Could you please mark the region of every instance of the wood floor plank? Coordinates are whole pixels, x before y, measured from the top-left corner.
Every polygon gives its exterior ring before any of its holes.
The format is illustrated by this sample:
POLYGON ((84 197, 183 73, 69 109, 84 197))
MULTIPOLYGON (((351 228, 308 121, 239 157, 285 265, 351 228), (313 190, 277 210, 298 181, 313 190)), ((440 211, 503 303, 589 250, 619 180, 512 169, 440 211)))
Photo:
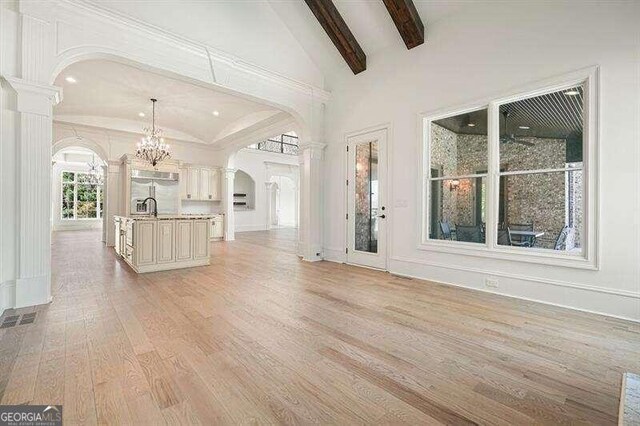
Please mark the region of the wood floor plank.
POLYGON ((296 254, 296 231, 282 229, 263 232, 238 233, 234 242, 212 242, 211 266, 138 275, 101 243, 99 231, 55 232, 52 243, 52 304, 7 311, 3 316, 36 312, 35 323, 0 330, 0 403, 64 404, 65 423, 74 424, 436 424, 617 424, 622 373, 640 370, 640 324, 611 318, 333 263, 300 261, 296 254))

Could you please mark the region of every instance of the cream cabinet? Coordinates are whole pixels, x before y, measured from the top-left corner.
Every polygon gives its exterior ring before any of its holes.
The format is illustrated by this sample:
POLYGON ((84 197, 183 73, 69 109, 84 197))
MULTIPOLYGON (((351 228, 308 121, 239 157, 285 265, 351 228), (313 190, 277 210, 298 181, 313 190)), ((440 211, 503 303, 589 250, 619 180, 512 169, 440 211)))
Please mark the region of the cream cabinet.
POLYGON ((157 263, 164 263, 173 262, 175 259, 175 220, 159 220, 157 227, 158 234, 157 239, 157 263))
POLYGON ((186 181, 187 188, 186 195, 186 199, 195 200, 200 200, 200 168, 192 167, 187 168, 187 183, 186 181))
POLYGON ((178 215, 174 217, 150 218, 135 218, 116 216, 115 220, 119 221, 121 230, 124 229, 125 237, 124 249, 119 252, 122 257, 137 273, 142 273, 209 265, 210 249, 210 216, 187 218, 178 215))
POLYGON ((208 258, 210 249, 209 242, 209 223, 210 223, 208 219, 201 220, 192 220, 194 228, 193 233, 193 259, 199 259, 208 258))
POLYGON ((181 199, 186 200, 211 201, 221 201, 221 174, 220 169, 216 168, 204 167, 190 165, 186 165, 180 169, 181 191, 181 199))
POLYGON ((134 249, 135 263, 139 266, 154 264, 156 261, 156 252, 155 248, 156 244, 156 221, 135 221, 133 229, 134 233, 134 249))
POLYGON ((185 167, 181 167, 179 170, 179 178, 180 194, 181 200, 185 200, 189 199, 188 182, 189 174, 189 169, 185 167))
POLYGON ((193 220, 176 220, 175 243, 176 250, 175 257, 177 261, 192 259, 193 241, 193 220))
POLYGON ((218 215, 210 220, 210 240, 222 240, 224 237, 224 215, 218 215))
POLYGON ((222 188, 221 181, 222 174, 220 169, 214 169, 211 171, 210 182, 210 189, 212 197, 212 200, 217 201, 221 200, 222 196, 221 195, 222 188))

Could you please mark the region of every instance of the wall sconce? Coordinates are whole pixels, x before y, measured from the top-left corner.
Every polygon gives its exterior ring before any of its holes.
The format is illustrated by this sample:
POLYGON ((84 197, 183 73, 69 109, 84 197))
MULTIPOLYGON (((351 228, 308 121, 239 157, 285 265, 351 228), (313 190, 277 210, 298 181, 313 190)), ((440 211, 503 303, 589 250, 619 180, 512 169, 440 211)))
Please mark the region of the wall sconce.
POLYGON ((457 190, 459 188, 460 182, 459 180, 455 179, 456 180, 451 180, 449 186, 451 191, 457 190))

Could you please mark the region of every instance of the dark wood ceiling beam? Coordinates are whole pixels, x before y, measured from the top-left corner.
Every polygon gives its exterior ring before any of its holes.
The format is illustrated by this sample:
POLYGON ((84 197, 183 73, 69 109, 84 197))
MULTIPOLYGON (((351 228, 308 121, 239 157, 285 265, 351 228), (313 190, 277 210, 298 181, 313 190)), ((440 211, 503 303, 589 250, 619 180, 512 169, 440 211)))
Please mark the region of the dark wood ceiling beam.
POLYGON ((424 26, 412 0, 383 0, 384 3, 396 26, 407 48, 411 49, 424 43, 424 26))
POLYGON ((307 4, 344 59, 355 75, 366 69, 366 55, 331 0, 304 0, 307 4))

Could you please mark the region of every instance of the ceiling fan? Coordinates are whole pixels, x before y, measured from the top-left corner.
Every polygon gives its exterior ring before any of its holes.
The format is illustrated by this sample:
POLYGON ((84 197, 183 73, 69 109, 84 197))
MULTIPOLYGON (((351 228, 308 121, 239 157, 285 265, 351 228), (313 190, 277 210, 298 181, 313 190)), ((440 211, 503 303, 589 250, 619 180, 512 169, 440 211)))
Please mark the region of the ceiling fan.
POLYGON ((502 143, 515 143, 527 146, 534 146, 534 143, 531 141, 532 137, 519 137, 512 133, 507 133, 508 125, 508 118, 511 114, 509 110, 502 111, 504 118, 504 132, 501 132, 500 141, 502 143))

